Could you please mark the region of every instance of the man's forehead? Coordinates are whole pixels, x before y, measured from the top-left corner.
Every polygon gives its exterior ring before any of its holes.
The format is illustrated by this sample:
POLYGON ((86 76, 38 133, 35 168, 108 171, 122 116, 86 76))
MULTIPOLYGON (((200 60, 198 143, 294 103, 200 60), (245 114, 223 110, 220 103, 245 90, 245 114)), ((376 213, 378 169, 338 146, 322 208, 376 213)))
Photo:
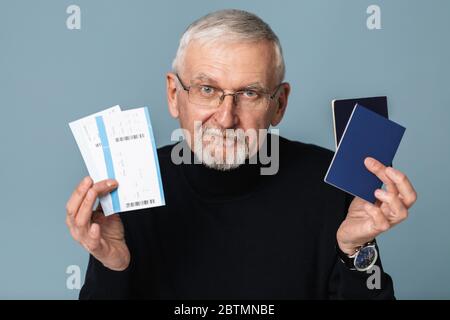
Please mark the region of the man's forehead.
POLYGON ((213 81, 218 82, 227 80, 249 84, 254 83, 261 83, 265 85, 272 79, 268 79, 273 73, 273 56, 271 51, 271 47, 264 43, 215 43, 203 44, 193 43, 188 46, 185 58, 185 70, 189 75, 190 80, 207 81, 213 81))

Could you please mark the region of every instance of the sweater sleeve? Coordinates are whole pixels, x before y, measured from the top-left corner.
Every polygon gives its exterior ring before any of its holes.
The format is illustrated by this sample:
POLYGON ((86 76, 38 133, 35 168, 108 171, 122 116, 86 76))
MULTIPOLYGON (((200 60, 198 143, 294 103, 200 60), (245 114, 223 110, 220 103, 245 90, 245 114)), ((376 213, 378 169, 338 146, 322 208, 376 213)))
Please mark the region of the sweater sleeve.
POLYGON ((105 300, 126 299, 130 299, 130 288, 131 262, 129 267, 123 271, 114 271, 106 267, 94 257, 90 255, 89 261, 84 284, 80 292, 79 299, 82 300, 105 300))
POLYGON ((366 272, 351 270, 342 262, 336 254, 336 261, 329 282, 329 299, 351 299, 374 300, 395 300, 392 278, 384 272, 381 261, 379 256, 375 266, 366 272))
POLYGON ((120 216, 122 222, 124 226, 125 236, 125 240, 130 251, 131 258, 128 268, 122 271, 115 271, 106 267, 98 260, 94 256, 90 255, 84 284, 80 291, 79 298, 81 300, 109 300, 130 299, 132 298, 131 281, 135 263, 133 255, 132 239, 129 230, 128 220, 124 216, 120 216))

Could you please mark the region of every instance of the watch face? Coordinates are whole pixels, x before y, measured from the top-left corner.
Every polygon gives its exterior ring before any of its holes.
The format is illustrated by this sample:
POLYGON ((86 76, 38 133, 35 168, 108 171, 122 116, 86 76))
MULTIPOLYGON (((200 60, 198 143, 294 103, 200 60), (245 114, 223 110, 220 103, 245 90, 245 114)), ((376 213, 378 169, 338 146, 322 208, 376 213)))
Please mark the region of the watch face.
POLYGON ((354 261, 355 268, 359 271, 365 271, 370 269, 375 263, 377 259, 378 254, 376 249, 374 245, 372 245, 365 247, 361 248, 359 252, 357 254, 354 261))

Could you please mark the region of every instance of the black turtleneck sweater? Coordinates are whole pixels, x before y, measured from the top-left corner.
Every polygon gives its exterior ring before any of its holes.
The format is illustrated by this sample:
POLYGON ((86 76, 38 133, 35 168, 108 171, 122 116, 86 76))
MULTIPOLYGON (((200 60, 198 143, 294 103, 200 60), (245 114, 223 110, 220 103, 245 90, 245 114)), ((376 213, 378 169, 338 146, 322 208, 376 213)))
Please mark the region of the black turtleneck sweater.
POLYGON ((231 171, 220 171, 208 168, 200 164, 173 164, 171 160, 172 145, 158 149, 158 154, 166 202, 165 206, 119 214, 125 227, 125 238, 131 254, 131 261, 127 270, 119 272, 108 269, 91 256, 89 262, 85 282, 80 294, 80 299, 143 299, 394 299, 392 280, 382 269, 380 260, 376 263, 381 269, 380 289, 368 289, 367 280, 372 274, 349 270, 336 256, 336 231, 345 217, 351 198, 343 192, 324 183, 323 179, 333 155, 331 151, 316 146, 291 141, 280 137, 280 159, 278 172, 274 175, 260 175, 260 165, 246 164, 231 171))

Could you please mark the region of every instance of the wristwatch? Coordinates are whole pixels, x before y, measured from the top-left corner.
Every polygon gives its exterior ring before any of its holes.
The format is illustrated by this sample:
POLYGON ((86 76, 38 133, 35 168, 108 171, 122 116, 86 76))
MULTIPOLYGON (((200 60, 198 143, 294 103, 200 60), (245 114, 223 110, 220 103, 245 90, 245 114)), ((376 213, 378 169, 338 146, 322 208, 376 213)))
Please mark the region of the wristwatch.
POLYGON ((376 246, 376 241, 375 240, 368 242, 357 249, 357 250, 354 254, 350 256, 345 253, 341 250, 336 243, 336 250, 339 257, 342 262, 351 270, 366 271, 373 267, 376 262, 378 258, 378 252, 376 246))

